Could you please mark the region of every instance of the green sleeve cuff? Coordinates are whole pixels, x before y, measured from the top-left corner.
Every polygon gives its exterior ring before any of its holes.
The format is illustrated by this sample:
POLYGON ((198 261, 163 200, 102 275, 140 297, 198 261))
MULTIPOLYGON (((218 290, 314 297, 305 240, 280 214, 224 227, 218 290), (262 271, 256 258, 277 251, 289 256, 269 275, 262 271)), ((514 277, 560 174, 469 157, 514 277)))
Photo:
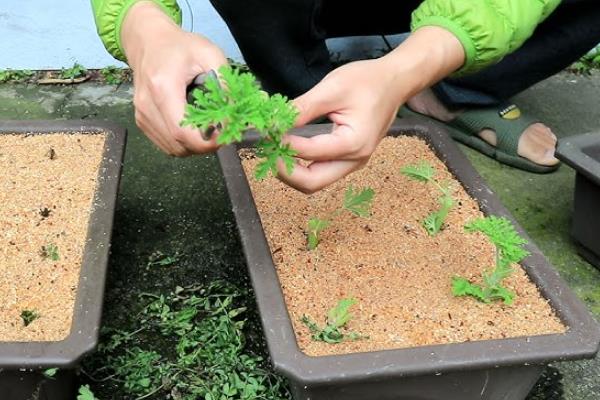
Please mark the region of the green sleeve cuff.
POLYGON ((457 37, 462 45, 465 52, 465 64, 452 75, 455 76, 463 75, 477 69, 477 57, 478 53, 474 41, 465 28, 456 22, 448 18, 440 16, 429 16, 412 23, 411 26, 411 31, 413 32, 422 27, 427 26, 436 26, 447 30, 457 37))
MULTIPOLYGON (((133 5, 142 0, 92 0, 92 4, 94 8, 95 17, 98 33, 107 51, 116 58, 122 61, 126 61, 125 55, 121 40, 121 28, 126 15, 129 10, 133 5)), ((163 12, 179 25, 181 24, 181 11, 176 0, 144 0, 151 1, 162 9, 163 12)))

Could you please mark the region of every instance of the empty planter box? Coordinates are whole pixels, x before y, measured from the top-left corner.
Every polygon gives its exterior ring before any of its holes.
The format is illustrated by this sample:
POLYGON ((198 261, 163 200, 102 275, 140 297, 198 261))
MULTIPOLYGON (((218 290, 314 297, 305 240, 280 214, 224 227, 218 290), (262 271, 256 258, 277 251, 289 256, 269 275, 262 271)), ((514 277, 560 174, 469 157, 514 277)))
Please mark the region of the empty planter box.
POLYGON ((565 139, 561 139, 557 153, 557 157, 577 171, 576 176, 572 224, 572 236, 576 243, 580 254, 593 265, 600 269, 600 133, 591 133, 576 136, 565 139))

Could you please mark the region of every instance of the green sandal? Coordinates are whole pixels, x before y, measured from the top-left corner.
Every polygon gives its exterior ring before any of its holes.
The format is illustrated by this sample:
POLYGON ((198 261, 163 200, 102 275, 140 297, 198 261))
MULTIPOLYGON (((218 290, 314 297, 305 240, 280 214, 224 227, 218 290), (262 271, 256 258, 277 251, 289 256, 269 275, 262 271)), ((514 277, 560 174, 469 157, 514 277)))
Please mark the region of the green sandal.
POLYGON ((548 173, 559 169, 560 163, 553 166, 542 166, 519 156, 517 152, 519 139, 527 127, 539 121, 522 114, 516 104, 499 108, 484 108, 468 110, 464 112, 451 121, 446 123, 411 110, 405 105, 399 111, 399 116, 416 116, 428 119, 444 125, 449 132, 452 138, 504 164, 535 173, 548 173), (497 146, 491 145, 479 137, 477 133, 486 128, 495 130, 497 138, 497 146))

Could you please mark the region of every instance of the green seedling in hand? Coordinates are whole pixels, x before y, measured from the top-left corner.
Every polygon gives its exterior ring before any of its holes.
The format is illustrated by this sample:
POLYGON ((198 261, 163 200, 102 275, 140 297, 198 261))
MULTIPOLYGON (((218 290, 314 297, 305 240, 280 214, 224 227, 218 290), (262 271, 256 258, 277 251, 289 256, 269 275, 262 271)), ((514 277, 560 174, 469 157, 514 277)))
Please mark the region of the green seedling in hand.
POLYGON ((346 210, 359 217, 368 217, 370 214, 370 209, 374 193, 373 189, 367 187, 362 189, 360 192, 356 192, 352 186, 349 186, 345 192, 343 204, 341 208, 337 209, 333 212, 325 219, 311 218, 308 223, 308 231, 307 235, 308 241, 308 246, 309 250, 314 250, 318 246, 320 239, 320 233, 325 229, 330 226, 333 220, 345 210, 346 210))
POLYGON ((40 317, 40 316, 36 310, 32 310, 26 309, 21 311, 21 315, 20 315, 26 328, 29 325, 34 321, 40 317))
POLYGON ((345 299, 341 299, 335 307, 329 310, 326 325, 322 329, 318 324, 311 320, 308 316, 304 315, 301 320, 309 329, 312 335, 312 339, 316 341, 321 341, 332 344, 339 343, 349 340, 354 340, 367 339, 369 336, 364 336, 354 332, 345 333, 340 330, 353 318, 349 311, 351 306, 355 305, 357 300, 350 298, 345 299))
POLYGON ((451 191, 449 185, 443 185, 439 183, 434 179, 435 171, 434 167, 430 164, 424 161, 418 164, 405 166, 401 169, 401 173, 413 180, 432 184, 434 186, 438 189, 441 195, 438 200, 440 204, 440 208, 427 216, 422 222, 422 224, 426 231, 432 236, 436 234, 442 229, 445 219, 454 205, 454 201, 451 195, 451 191))
POLYGON ((193 98, 192 104, 186 106, 185 115, 181 126, 191 126, 205 132, 211 127, 220 126, 217 143, 223 145, 234 143, 242 141, 243 133, 250 129, 257 129, 260 138, 257 144, 257 156, 262 159, 255 171, 255 177, 260 180, 266 178, 270 171, 275 176, 277 172, 277 162, 281 159, 286 167, 288 173, 292 173, 294 165, 294 157, 296 153, 289 145, 283 143, 283 138, 286 132, 294 126, 298 111, 286 97, 279 94, 270 96, 261 90, 253 75, 228 66, 220 67, 219 73, 224 89, 216 78, 209 77, 204 84, 205 90, 195 89, 192 94, 193 98))
POLYGON ((509 220, 503 217, 490 216, 485 218, 479 218, 465 225, 465 229, 469 232, 483 232, 496 247, 496 266, 491 272, 483 272, 483 285, 474 284, 462 277, 452 277, 452 291, 455 296, 471 296, 485 303, 489 303, 495 300, 501 300, 508 305, 512 304, 514 297, 514 293, 508 289, 502 286, 502 281, 513 273, 512 264, 519 262, 530 253, 522 247, 528 242, 524 238, 520 237, 509 220))
POLYGON ((58 250, 58 247, 54 244, 51 243, 47 245, 41 247, 40 255, 44 258, 49 259, 53 261, 58 261, 60 258, 58 250))

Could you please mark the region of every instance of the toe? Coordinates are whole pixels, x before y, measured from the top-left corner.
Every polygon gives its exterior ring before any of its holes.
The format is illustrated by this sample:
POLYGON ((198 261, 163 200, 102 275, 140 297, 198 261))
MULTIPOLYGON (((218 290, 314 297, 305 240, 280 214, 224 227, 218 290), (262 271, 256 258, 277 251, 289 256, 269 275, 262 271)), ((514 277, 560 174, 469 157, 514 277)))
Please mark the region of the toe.
POLYGON ((524 132, 519 141, 518 150, 519 155, 537 164, 548 166, 556 165, 559 161, 555 156, 555 150, 557 141, 556 137, 550 128, 540 123, 536 123, 527 128, 524 132))

